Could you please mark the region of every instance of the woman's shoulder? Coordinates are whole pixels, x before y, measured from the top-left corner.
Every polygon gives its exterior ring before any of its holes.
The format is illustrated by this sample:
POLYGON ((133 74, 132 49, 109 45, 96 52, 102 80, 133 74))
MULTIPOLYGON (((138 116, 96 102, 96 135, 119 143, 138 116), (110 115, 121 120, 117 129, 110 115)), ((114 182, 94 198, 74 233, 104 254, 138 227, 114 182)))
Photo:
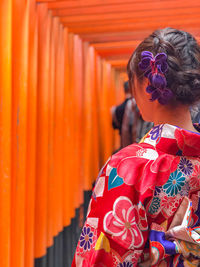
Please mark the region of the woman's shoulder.
POLYGON ((112 156, 108 162, 109 164, 114 165, 112 164, 116 165, 120 163, 122 161, 129 159, 135 160, 136 158, 140 159, 144 159, 145 158, 149 160, 153 159, 158 156, 158 152, 156 151, 155 147, 150 144, 145 143, 137 144, 139 143, 134 143, 120 150, 116 153, 112 155, 112 156))
POLYGON ((121 150, 112 156, 107 163, 105 168, 105 172, 106 176, 113 176, 113 179, 123 179, 120 181, 127 185, 132 186, 139 192, 142 194, 146 192, 149 189, 154 190, 155 186, 159 186, 163 184, 169 176, 171 171, 174 171, 177 167, 178 160, 176 156, 170 155, 156 150, 155 146, 145 143, 139 144, 133 144, 121 150))

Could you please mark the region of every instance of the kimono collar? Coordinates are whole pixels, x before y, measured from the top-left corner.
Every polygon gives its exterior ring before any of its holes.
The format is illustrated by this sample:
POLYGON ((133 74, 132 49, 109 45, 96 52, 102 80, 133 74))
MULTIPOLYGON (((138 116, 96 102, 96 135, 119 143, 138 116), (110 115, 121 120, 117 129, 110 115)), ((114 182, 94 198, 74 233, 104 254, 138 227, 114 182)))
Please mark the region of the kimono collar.
POLYGON ((196 157, 200 157, 200 128, 200 124, 194 124, 194 126, 199 132, 199 133, 193 132, 179 128, 179 127, 167 124, 162 124, 156 126, 152 128, 142 140, 141 142, 147 143, 152 145, 157 149, 164 152, 165 153, 174 155, 196 157))

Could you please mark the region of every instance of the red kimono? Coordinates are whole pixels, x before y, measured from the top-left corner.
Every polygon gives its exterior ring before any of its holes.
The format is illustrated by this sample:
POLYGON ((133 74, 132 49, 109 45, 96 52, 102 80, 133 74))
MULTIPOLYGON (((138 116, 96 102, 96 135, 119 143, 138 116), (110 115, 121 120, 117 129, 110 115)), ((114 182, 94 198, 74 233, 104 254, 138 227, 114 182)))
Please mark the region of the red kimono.
MULTIPOLYGON (((144 137, 140 144, 133 144, 123 149, 111 157, 101 171, 95 185, 88 210, 87 218, 80 237, 72 265, 82 267, 97 266, 129 267, 136 266, 200 266, 200 134, 187 131, 171 125, 166 124, 156 126, 144 137)), ((198 124, 195 128, 200 128, 198 124)))

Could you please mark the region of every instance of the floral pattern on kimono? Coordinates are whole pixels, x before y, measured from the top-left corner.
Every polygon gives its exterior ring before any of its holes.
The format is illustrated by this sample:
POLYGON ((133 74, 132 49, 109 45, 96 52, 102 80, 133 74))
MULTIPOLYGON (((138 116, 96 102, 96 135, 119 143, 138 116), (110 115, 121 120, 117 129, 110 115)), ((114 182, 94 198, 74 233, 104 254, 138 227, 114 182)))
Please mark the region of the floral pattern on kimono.
POLYGON ((130 145, 112 156, 102 169, 97 179, 90 202, 86 221, 78 243, 72 266, 106 266, 121 267, 144 266, 200 266, 200 134, 187 131, 171 125, 165 124, 155 126, 142 140, 139 144, 130 145))

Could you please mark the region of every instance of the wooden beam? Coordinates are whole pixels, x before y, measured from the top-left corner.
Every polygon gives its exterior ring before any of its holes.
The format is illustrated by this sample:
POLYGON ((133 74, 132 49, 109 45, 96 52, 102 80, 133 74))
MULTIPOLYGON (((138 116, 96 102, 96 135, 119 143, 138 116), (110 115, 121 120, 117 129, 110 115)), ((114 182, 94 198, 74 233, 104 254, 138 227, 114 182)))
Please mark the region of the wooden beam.
MULTIPOLYGON (((179 21, 181 21, 184 23, 189 21, 194 22, 198 25, 200 21, 200 15, 199 17, 200 9, 196 15, 194 14, 191 16, 180 15, 175 17, 176 16, 171 17, 159 16, 155 16, 142 18, 142 17, 137 18, 133 17, 129 19, 118 19, 111 22, 112 21, 99 21, 89 22, 71 23, 73 24, 66 23, 61 21, 61 23, 69 28, 74 29, 81 27, 82 28, 88 27, 89 25, 94 28, 95 27, 103 27, 112 26, 115 28, 115 32, 119 27, 122 27, 130 24, 145 23, 146 23, 145 27, 147 27, 148 23, 151 22, 149 23, 160 22, 161 21, 165 23, 166 27, 169 25, 169 21, 173 23, 173 22, 177 22, 179 26, 180 25, 179 21)), ((158 27, 160 27, 159 24, 158 27)))
POLYGON ((117 32, 101 33, 84 33, 80 34, 81 39, 84 41, 92 43, 100 43, 111 42, 126 41, 141 40, 148 36, 151 32, 151 30, 146 29, 142 31, 129 31, 117 32))
MULTIPOLYGON (((116 32, 100 33, 84 33, 80 34, 81 39, 84 41, 92 43, 97 43, 114 42, 123 41, 142 40, 150 34, 151 34, 152 30, 145 28, 147 29, 136 31, 130 31, 116 32)), ((196 25, 195 28, 187 27, 186 27, 183 29, 193 34, 197 39, 199 35, 200 37, 200 28, 196 28, 196 25)))
MULTIPOLYGON (((48 3, 48 8, 51 9, 55 9, 74 8, 85 7, 94 6, 98 6, 116 4, 121 3, 121 0, 83 0, 77 0, 75 1, 71 0, 65 1, 62 0, 58 1, 52 1, 48 3)), ((124 4, 129 3, 137 3, 138 1, 139 0, 126 0, 123 2, 124 4)), ((139 1, 144 3, 144 4, 148 4, 151 0, 141 0, 139 1)), ((42 2, 39 0, 37 0, 37 2, 42 2)))
POLYGON ((128 62, 127 60, 111 60, 107 62, 113 66, 113 67, 120 66, 120 67, 123 66, 127 66, 128 62))
POLYGON ((93 24, 98 23, 98 24, 103 22, 106 23, 110 23, 111 20, 113 24, 114 23, 119 20, 123 20, 130 21, 131 23, 132 20, 139 19, 147 18, 151 19, 156 16, 159 19, 169 20, 173 19, 173 17, 185 18, 186 17, 195 17, 195 16, 199 17, 200 11, 200 7, 196 7, 188 8, 187 7, 183 8, 179 7, 181 8, 173 9, 175 8, 169 9, 163 9, 159 10, 159 15, 158 13, 157 15, 155 10, 142 10, 137 12, 131 11, 124 12, 118 13, 107 13, 102 15, 101 13, 99 14, 80 15, 70 16, 61 16, 61 22, 66 24, 67 25, 71 26, 76 25, 81 23, 81 25, 91 23, 93 24))
POLYGON ((200 1, 196 2, 198 1, 190 2, 185 0, 180 2, 181 1, 173 1, 169 0, 167 3, 167 8, 166 6, 166 2, 164 1, 152 1, 145 5, 141 2, 124 4, 123 2, 116 4, 108 5, 104 5, 100 7, 96 6, 87 7, 71 8, 53 10, 53 15, 56 16, 81 16, 86 15, 99 14, 103 15, 109 13, 119 13, 119 17, 122 12, 128 12, 132 11, 132 12, 136 13, 140 11, 154 10, 156 15, 158 15, 160 10, 172 9, 181 8, 189 8, 193 7, 197 8, 200 7, 200 1))
MULTIPOLYGON (((111 66, 112 70, 113 68, 115 72, 120 72, 118 73, 122 72, 125 72, 126 70, 126 66, 115 66, 117 67, 111 66)), ((128 79, 127 78, 127 80, 128 80, 128 79)))
MULTIPOLYGON (((160 21, 155 18, 150 21, 145 19, 141 21, 137 21, 137 20, 133 23, 124 24, 96 25, 91 25, 91 24, 84 27, 81 26, 77 27, 71 27, 70 26, 69 31, 77 34, 90 33, 101 33, 116 32, 114 33, 125 31, 137 31, 149 29, 151 31, 161 28, 170 27, 178 28, 182 29, 189 28, 194 28, 198 29, 200 24, 200 17, 198 18, 192 18, 190 19, 186 18, 181 20, 177 17, 176 20, 168 21, 160 21)), ((66 25, 64 24, 64 26, 68 26, 66 25)))
MULTIPOLYGON (((121 65, 117 66, 112 66, 111 64, 111 66, 114 70, 120 72, 124 72, 122 73, 126 72, 126 66, 119 66, 121 65)), ((128 81, 128 78, 127 79, 128 81)))
POLYGON ((127 54, 110 55, 105 57, 101 57, 103 58, 107 60, 107 61, 118 60, 124 60, 128 61, 132 53, 130 54, 125 55, 127 54))
POLYGON ((136 47, 135 45, 134 47, 126 48, 122 48, 114 49, 112 48, 99 51, 98 52, 99 55, 103 57, 109 56, 112 55, 120 55, 127 54, 125 55, 129 54, 131 57, 131 55, 136 47))
POLYGON ((130 41, 123 41, 115 42, 99 43, 92 43, 91 45, 98 51, 104 50, 107 49, 113 49, 128 48, 137 46, 139 43, 139 41, 137 40, 132 40, 130 41))
POLYGON ((54 3, 63 2, 63 0, 36 0, 37 3, 51 3, 56 2, 54 3))

